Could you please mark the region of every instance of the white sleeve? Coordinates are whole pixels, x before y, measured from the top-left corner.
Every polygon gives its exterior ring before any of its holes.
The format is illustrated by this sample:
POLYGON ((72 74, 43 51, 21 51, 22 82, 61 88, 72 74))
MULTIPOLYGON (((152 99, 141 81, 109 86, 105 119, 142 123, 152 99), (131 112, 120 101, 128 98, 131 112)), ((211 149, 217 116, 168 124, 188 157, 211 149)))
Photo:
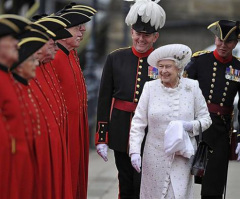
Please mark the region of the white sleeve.
POLYGON ((206 102, 201 90, 199 87, 199 85, 198 81, 194 81, 196 82, 194 86, 194 114, 195 119, 193 122, 193 135, 191 136, 195 136, 199 134, 199 125, 200 125, 198 121, 200 121, 201 122, 202 130, 203 131, 210 127, 210 126, 212 123, 206 102))
POLYGON ((139 153, 139 155, 141 150, 141 146, 145 133, 145 128, 147 127, 148 123, 148 112, 149 92, 149 84, 147 81, 145 84, 135 112, 135 114, 132 120, 131 125, 129 143, 129 155, 133 153, 139 153))

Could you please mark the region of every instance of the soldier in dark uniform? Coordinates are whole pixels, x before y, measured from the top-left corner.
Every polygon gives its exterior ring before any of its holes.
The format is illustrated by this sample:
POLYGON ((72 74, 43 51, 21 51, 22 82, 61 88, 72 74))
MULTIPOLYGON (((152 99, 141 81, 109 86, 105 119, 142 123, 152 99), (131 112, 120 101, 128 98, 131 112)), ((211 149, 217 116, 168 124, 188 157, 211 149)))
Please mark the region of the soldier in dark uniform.
POLYGON ((203 199, 221 199, 224 191, 227 178, 227 173, 229 157, 229 133, 231 129, 231 124, 233 109, 233 104, 235 96, 240 90, 240 61, 231 54, 238 42, 239 36, 239 22, 225 20, 221 20, 209 25, 208 29, 215 34, 215 42, 216 48, 213 52, 207 51, 203 51, 193 54, 191 61, 185 68, 185 76, 199 81, 199 84, 207 103, 210 114, 212 120, 212 124, 210 128, 204 132, 204 139, 213 149, 213 153, 209 155, 209 159, 205 175, 202 180, 202 187, 201 194, 203 199))
MULTIPOLYGON (((132 41, 133 45, 130 47, 118 49, 108 55, 103 71, 102 76, 98 101, 97 120, 97 126, 95 140, 96 148, 99 155, 107 162, 107 153, 108 147, 114 151, 115 161, 118 170, 119 188, 119 198, 123 199, 126 198, 139 198, 140 184, 140 174, 135 171, 131 164, 131 159, 128 154, 129 142, 129 133, 131 121, 145 82, 157 78, 157 71, 154 70, 153 67, 148 65, 147 58, 153 50, 153 44, 155 43, 159 36, 158 30, 163 27, 165 20, 165 12, 159 5, 151 1, 146 3, 143 15, 139 9, 140 2, 136 2, 131 8, 126 18, 127 25, 132 25, 131 32, 132 41), (150 9, 147 17, 146 12, 150 6, 153 6, 157 9, 150 9)), ((133 157, 136 158, 140 158, 140 154, 139 157, 133 157)))

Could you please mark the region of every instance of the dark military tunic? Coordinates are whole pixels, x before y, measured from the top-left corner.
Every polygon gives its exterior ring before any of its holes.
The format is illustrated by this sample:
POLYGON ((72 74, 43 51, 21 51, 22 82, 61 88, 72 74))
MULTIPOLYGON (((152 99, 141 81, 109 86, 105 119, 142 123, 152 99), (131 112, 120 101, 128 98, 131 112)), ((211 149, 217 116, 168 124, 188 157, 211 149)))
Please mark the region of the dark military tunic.
POLYGON ((114 100, 119 100, 123 101, 137 104, 143 89, 145 82, 153 79, 150 75, 151 71, 147 62, 147 58, 149 54, 154 50, 152 48, 145 53, 141 54, 136 51, 132 46, 127 48, 121 49, 115 51, 108 55, 103 71, 100 88, 98 104, 97 119, 97 130, 95 144, 104 143, 108 144, 111 149, 121 152, 128 152, 129 133, 131 120, 133 116, 133 112, 126 111, 118 109, 114 107, 114 100), (113 101, 113 107, 111 106, 113 101))
POLYGON ((188 77, 199 81, 199 84, 207 103, 212 121, 212 126, 203 133, 204 139, 213 149, 213 153, 210 154, 206 172, 202 184, 202 195, 222 195, 227 177, 227 173, 229 153, 229 131, 230 133, 233 105, 234 99, 236 95, 240 90, 240 61, 235 57, 230 57, 226 60, 224 60, 219 56, 216 51, 212 52, 199 52, 194 54, 190 62, 185 69, 185 75, 188 77))

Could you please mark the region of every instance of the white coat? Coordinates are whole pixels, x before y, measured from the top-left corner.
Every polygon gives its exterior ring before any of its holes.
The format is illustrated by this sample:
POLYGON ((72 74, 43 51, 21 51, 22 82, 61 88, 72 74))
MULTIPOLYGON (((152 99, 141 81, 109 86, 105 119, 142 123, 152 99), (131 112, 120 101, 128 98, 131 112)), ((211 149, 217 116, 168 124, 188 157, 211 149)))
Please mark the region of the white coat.
POLYGON ((136 153, 140 153, 141 146, 145 133, 145 129, 148 125, 148 132, 144 149, 142 165, 142 175, 140 197, 142 199, 161 199, 165 198, 178 199, 193 199, 193 178, 190 173, 190 163, 189 159, 182 156, 176 155, 167 156, 164 151, 164 133, 169 123, 176 120, 192 121, 193 125, 193 132, 189 132, 190 138, 195 149, 196 149, 196 142, 194 136, 198 135, 199 127, 198 119, 201 123, 203 132, 211 125, 211 121, 205 100, 200 89, 197 81, 185 78, 181 78, 178 87, 174 88, 167 88, 161 83, 160 79, 145 83, 145 85, 133 118, 131 125, 130 136, 130 143, 129 154, 136 153))

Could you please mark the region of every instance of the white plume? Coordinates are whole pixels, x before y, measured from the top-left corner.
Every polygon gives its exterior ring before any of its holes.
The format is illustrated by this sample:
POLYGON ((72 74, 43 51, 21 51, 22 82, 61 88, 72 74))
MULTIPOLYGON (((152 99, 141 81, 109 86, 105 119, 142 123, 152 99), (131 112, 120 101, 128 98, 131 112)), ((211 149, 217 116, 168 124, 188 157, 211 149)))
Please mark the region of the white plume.
POLYGON ((156 30, 163 27, 165 23, 166 17, 166 16, 165 12, 161 6, 157 4, 160 0, 150 1, 152 0, 136 0, 136 1, 130 9, 130 10, 127 16, 126 15, 125 23, 128 25, 132 25, 136 23, 138 16, 142 16, 141 17, 142 22, 147 23, 150 21, 151 26, 154 26, 156 30))

